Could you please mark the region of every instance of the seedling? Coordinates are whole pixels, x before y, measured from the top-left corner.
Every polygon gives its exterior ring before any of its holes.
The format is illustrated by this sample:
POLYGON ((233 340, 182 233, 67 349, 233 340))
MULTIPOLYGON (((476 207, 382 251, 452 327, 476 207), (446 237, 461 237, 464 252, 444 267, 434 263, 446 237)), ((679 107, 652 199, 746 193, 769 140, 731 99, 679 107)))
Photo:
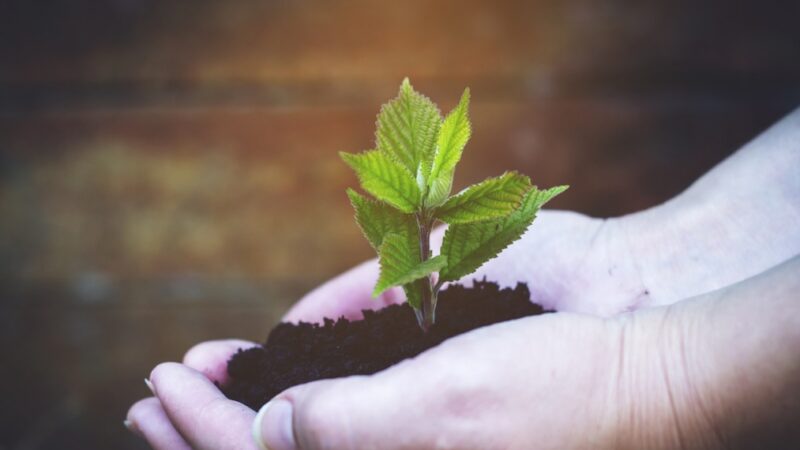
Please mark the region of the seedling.
POLYGON ((402 286, 421 328, 426 331, 434 324, 438 293, 445 282, 457 280, 473 272, 519 238, 533 221, 542 205, 565 190, 567 185, 538 191, 528 177, 512 171, 476 184, 450 197, 455 168, 471 135, 471 126, 468 114, 470 91, 466 88, 458 105, 443 119, 437 106, 428 97, 416 92, 406 77, 402 83, 397 97, 383 105, 377 119, 376 148, 359 154, 340 152, 341 157, 356 173, 361 185, 374 199, 366 197, 349 188, 347 193, 354 208, 356 221, 379 257, 380 275, 373 292, 375 298, 393 286, 402 286), (438 221, 448 224, 439 255, 433 256, 430 247, 430 232, 438 221))

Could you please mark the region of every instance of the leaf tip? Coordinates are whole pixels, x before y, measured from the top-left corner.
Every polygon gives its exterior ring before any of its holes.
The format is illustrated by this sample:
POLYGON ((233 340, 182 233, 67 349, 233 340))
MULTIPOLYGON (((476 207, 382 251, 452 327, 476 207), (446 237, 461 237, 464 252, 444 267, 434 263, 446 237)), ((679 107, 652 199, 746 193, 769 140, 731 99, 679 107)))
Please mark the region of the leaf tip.
POLYGON ((346 193, 351 202, 352 203, 356 203, 357 201, 361 199, 361 195, 351 188, 346 188, 346 193))
POLYGON ((460 102, 461 103, 467 106, 469 102, 471 97, 471 92, 469 87, 466 87, 462 94, 460 102))
POLYGON ((413 91, 413 87, 410 82, 409 77, 405 76, 401 84, 400 91, 401 93, 406 92, 413 91))

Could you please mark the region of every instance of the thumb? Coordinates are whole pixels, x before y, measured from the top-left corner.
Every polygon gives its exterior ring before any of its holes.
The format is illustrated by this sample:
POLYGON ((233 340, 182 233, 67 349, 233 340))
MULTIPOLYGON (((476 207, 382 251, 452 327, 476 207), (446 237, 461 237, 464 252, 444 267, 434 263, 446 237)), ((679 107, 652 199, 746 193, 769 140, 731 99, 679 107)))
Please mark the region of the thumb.
MULTIPOLYGON (((454 397, 459 397, 477 385, 454 375, 469 372, 468 358, 435 358, 435 350, 411 360, 407 360, 378 374, 317 381, 292 388, 277 396, 260 410, 254 422, 253 433, 257 443, 264 449, 274 450, 351 449, 414 449, 425 448, 444 434, 454 436, 450 421, 454 397)), ((464 414, 470 415, 471 408, 461 408, 460 425, 466 422, 464 414)))
POLYGON ((401 404, 393 384, 389 386, 379 386, 366 376, 319 381, 291 389, 278 396, 262 407, 254 421, 253 432, 255 440, 265 450, 308 450, 322 448, 336 449, 367 448, 398 448, 385 439, 400 415, 401 404))

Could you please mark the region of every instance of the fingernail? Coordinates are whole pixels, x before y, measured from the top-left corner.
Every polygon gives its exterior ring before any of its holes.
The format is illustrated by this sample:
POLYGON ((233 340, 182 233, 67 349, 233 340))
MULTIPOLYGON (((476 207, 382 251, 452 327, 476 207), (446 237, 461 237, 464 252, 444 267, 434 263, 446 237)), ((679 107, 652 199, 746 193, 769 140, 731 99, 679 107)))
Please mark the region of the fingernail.
POLYGON ((131 432, 134 434, 138 435, 142 434, 140 432, 133 421, 127 419, 123 421, 123 425, 131 432))
POLYGON ((156 394, 155 388, 151 381, 147 378, 144 378, 144 382, 153 395, 157 395, 156 394))
POLYGON ((282 399, 278 399, 269 402, 260 409, 254 421, 252 431, 254 439, 261 450, 294 450, 296 446, 294 438, 293 425, 293 406, 289 401, 282 399))

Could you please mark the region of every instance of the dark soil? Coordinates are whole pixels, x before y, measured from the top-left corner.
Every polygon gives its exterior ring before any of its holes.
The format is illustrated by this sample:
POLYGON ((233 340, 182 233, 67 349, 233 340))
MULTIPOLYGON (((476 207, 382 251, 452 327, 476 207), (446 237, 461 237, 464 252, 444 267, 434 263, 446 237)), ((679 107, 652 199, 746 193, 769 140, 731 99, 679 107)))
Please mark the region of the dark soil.
POLYGON ((437 322, 427 333, 423 333, 417 324, 414 313, 408 305, 392 305, 378 311, 364 311, 364 320, 355 321, 326 319, 323 325, 305 323, 295 324, 281 323, 272 330, 264 346, 238 351, 227 364, 231 380, 223 389, 227 397, 241 402, 256 410, 277 394, 292 386, 320 379, 375 373, 435 346, 449 338, 482 326, 546 312, 538 305, 531 303, 527 285, 519 284, 514 288, 499 289, 495 283, 476 281, 471 289, 456 284, 440 293, 437 310, 437 322))

